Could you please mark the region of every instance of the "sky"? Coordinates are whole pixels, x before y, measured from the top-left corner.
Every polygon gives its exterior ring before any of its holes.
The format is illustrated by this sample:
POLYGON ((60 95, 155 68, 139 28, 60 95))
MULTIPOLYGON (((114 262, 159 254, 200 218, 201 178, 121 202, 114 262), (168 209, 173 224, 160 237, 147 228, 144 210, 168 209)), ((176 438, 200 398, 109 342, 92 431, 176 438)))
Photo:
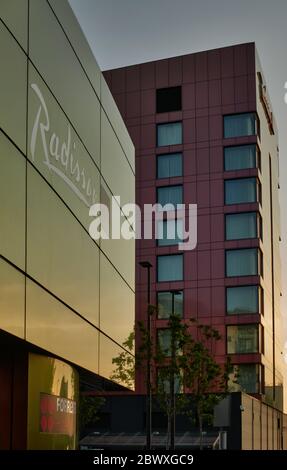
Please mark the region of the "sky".
POLYGON ((287 91, 284 86, 287 81, 287 0, 210 0, 68 0, 83 30, 100 67, 104 70, 169 57, 247 42, 255 41, 260 58, 279 131, 280 163, 280 187, 281 226, 282 292, 282 312, 284 320, 285 337, 287 342, 287 138, 287 104, 284 100, 284 96, 287 91))

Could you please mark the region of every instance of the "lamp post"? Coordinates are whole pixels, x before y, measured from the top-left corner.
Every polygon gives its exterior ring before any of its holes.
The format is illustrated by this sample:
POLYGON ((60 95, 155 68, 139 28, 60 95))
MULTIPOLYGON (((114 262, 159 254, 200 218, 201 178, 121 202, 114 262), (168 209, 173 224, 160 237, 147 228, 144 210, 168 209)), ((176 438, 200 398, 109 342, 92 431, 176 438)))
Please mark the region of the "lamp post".
MULTIPOLYGON (((171 424, 170 446, 170 450, 174 450, 175 448, 175 403, 176 405, 175 398, 175 379, 174 372, 173 370, 171 377, 170 391, 171 397, 172 408, 170 426, 171 424)), ((175 363, 176 357, 176 347, 174 333, 173 329, 172 328, 171 345, 171 363, 173 368, 175 363)), ((171 291, 172 297, 172 316, 176 315, 175 314, 175 296, 177 295, 181 295, 182 291, 174 290, 176 291, 171 291)))
POLYGON ((151 378, 151 352, 150 348, 151 328, 151 321, 150 298, 150 271, 153 265, 148 261, 143 261, 139 263, 141 267, 147 269, 148 279, 148 291, 147 289, 148 294, 147 303, 148 301, 147 310, 147 320, 148 340, 149 342, 147 354, 147 373, 146 380, 147 384, 146 403, 146 449, 151 450, 152 423, 152 401, 151 378))

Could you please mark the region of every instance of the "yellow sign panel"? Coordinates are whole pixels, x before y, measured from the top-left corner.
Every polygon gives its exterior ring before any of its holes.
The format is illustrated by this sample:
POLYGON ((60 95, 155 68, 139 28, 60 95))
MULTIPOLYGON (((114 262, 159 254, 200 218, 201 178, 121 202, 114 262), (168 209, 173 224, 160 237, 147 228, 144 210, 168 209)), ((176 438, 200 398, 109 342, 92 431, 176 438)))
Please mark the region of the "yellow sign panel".
POLYGON ((57 359, 45 356, 33 354, 29 354, 28 398, 28 436, 27 449, 75 449, 77 444, 77 414, 78 392, 78 374, 76 370, 69 365, 57 359))

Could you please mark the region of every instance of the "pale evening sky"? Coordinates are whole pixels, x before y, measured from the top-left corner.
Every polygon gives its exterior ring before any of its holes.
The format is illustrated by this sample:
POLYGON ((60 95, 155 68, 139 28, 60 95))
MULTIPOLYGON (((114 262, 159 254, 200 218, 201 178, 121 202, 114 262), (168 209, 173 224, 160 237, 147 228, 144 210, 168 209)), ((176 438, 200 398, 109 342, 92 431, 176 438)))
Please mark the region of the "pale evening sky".
POLYGON ((287 0, 210 0, 69 0, 73 9, 102 70, 200 51, 246 42, 255 41, 263 69, 279 131, 280 161, 280 173, 281 239, 282 267, 283 271, 282 282, 282 313, 285 320, 285 337, 287 341, 287 133, 287 105, 284 101, 284 95, 287 91, 283 86, 287 81, 287 0))

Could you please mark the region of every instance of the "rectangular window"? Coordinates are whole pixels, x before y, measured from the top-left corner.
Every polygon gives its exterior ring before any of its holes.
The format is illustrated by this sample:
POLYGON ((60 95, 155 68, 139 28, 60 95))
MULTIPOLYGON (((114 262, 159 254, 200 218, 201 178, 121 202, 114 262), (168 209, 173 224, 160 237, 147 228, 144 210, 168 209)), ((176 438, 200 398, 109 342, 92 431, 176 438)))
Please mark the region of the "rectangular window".
POLYGON ((183 202, 183 189, 182 185, 177 185, 179 186, 170 186, 158 187, 157 190, 157 203, 162 205, 163 207, 167 204, 172 204, 174 207, 174 211, 176 208, 177 204, 182 204, 183 202))
POLYGON ((169 154, 157 155, 157 179, 165 178, 178 177, 182 176, 182 153, 173 153, 169 154))
POLYGON ((258 275, 262 274, 262 258, 260 250, 256 248, 249 248, 245 249, 226 250, 226 277, 243 276, 247 276, 258 275))
POLYGON ((164 329, 158 329, 157 331, 157 335, 158 345, 162 354, 165 356, 170 357, 171 355, 171 331, 168 327, 164 329))
POLYGON ((262 291, 260 287, 255 285, 250 286, 245 286, 227 287, 226 291, 227 315, 239 314, 250 314, 263 313, 263 296, 262 291))
POLYGON ((180 122, 175 122, 177 123, 173 123, 159 124, 157 126, 157 145, 158 147, 162 146, 175 145, 182 144, 182 123, 180 122))
POLYGON ((225 180, 225 205, 236 204, 249 203, 260 202, 260 187, 257 178, 253 177, 249 178, 244 178, 225 180))
POLYGON ((157 295, 158 319, 169 319, 172 314, 176 314, 182 318, 183 316, 183 291, 169 291, 165 292, 158 292, 157 295))
POLYGON ((259 160, 259 153, 256 144, 252 144, 250 145, 246 145, 226 147, 224 149, 224 165, 225 171, 229 171, 247 169, 260 167, 259 160))
POLYGON ((225 222, 226 240, 235 240, 251 238, 259 238, 261 235, 261 216, 256 212, 248 212, 246 213, 229 214, 225 216, 225 222))
POLYGON ((227 354, 234 354, 255 353, 259 352, 259 324, 253 324, 251 325, 231 325, 227 326, 227 354))
POLYGON ((181 86, 172 87, 159 89, 156 90, 156 112, 159 113, 167 112, 180 111, 182 107, 182 103, 181 86))
POLYGON ((258 364, 254 364, 242 364, 234 365, 233 371, 229 376, 228 387, 230 392, 239 391, 243 391, 247 393, 260 393, 260 378, 259 373, 260 369, 258 364))
POLYGON ((183 280, 183 255, 182 254, 178 255, 163 255, 157 257, 157 278, 158 282, 180 281, 183 280))
MULTIPOLYGON (((157 385, 158 389, 159 389, 166 394, 170 394, 170 389, 171 379, 170 370, 164 367, 162 367, 157 369, 157 385)), ((182 393, 183 389, 183 379, 179 374, 175 374, 174 379, 174 390, 175 394, 177 394, 182 393)))
POLYGON ((158 221, 158 226, 157 224, 158 229, 157 236, 158 237, 157 242, 158 246, 164 246, 177 245, 183 241, 183 219, 170 219, 168 220, 158 221))
POLYGON ((245 136, 256 135, 257 131, 257 118, 255 113, 245 113, 241 114, 230 115, 224 116, 224 138, 229 138, 245 136))

